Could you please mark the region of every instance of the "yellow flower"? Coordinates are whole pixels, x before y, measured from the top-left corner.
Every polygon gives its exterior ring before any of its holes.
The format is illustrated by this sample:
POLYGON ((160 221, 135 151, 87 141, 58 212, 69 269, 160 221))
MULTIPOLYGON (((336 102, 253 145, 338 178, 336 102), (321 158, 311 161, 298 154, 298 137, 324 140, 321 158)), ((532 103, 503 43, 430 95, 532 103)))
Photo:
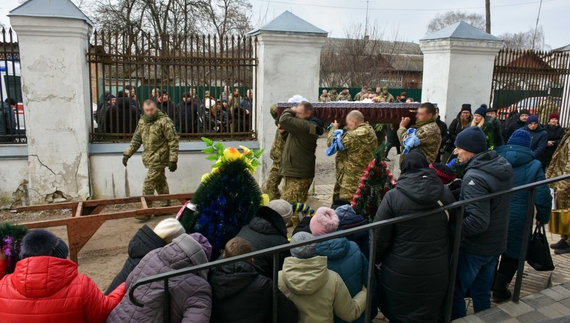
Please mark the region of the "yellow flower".
POLYGON ((224 150, 224 156, 227 162, 231 162, 236 160, 240 158, 241 156, 241 154, 238 149, 237 149, 233 147, 229 147, 224 150))
POLYGON ((201 179, 201 182, 205 182, 210 176, 210 175, 211 174, 207 173, 203 175, 201 179))
POLYGON ((266 194, 262 194, 262 197, 261 206, 266 206, 269 202, 270 200, 268 195, 266 194))
POLYGON ((249 148, 246 147, 242 145, 238 146, 243 150, 243 154, 246 155, 248 155, 250 151, 249 148))

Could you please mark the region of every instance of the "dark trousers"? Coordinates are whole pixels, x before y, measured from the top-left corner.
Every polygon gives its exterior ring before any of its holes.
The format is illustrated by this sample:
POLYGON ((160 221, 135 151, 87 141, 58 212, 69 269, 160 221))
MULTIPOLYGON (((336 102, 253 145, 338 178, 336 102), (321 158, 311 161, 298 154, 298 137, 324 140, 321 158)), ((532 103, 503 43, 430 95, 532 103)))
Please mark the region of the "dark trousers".
POLYGON ((401 154, 400 147, 401 147, 399 143, 395 145, 393 143, 389 142, 388 142, 386 150, 385 157, 388 157, 388 155, 390 151, 393 147, 395 147, 397 151, 398 156, 399 155, 401 154))
POLYGON ((512 258, 502 255, 499 263, 498 270, 498 274, 503 275, 503 277, 508 281, 503 282, 507 285, 511 282, 518 268, 518 260, 513 258, 512 258))

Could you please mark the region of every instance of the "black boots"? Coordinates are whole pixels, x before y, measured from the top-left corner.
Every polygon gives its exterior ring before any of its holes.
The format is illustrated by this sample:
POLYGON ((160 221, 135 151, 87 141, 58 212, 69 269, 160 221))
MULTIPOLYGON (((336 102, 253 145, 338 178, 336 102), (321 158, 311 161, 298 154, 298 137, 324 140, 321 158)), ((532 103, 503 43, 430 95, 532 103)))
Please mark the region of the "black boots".
POLYGON ((510 300, 512 296, 511 292, 508 290, 508 286, 513 278, 500 273, 496 273, 496 276, 494 288, 492 296, 493 300, 498 303, 504 302, 510 300))
POLYGON ((564 239, 564 238, 555 243, 556 244, 551 244, 550 247, 552 249, 565 249, 570 248, 570 244, 568 244, 567 239, 564 239))

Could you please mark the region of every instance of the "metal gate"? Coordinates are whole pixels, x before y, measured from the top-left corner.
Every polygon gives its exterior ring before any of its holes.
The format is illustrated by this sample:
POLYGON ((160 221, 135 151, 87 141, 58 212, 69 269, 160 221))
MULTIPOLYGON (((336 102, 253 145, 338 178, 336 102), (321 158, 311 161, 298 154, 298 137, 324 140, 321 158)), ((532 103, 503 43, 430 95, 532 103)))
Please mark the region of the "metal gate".
POLYGON ((569 127, 570 107, 570 51, 541 51, 502 49, 495 58, 491 97, 491 103, 493 107, 499 109, 499 115, 506 125, 512 122, 516 113, 522 109, 528 109, 532 114, 536 114, 542 124, 547 124, 550 113, 560 113, 561 117, 560 122, 563 127, 569 127))

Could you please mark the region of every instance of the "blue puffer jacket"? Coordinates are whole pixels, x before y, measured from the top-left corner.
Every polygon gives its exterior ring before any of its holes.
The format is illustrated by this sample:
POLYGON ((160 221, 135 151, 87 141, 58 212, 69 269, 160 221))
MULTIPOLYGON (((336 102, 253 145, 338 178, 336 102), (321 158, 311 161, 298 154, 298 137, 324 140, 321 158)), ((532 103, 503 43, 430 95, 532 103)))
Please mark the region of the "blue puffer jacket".
MULTIPOLYGON (((367 224, 365 219, 360 215, 356 214, 354 210, 351 205, 343 205, 339 207, 334 211, 339 216, 339 224, 338 231, 345 230, 361 226, 367 224)), ((368 260, 369 257, 369 248, 370 250, 369 237, 370 233, 368 231, 352 234, 346 237, 348 240, 353 241, 357 244, 361 251, 368 260)))
MULTIPOLYGON (((514 187, 536 182, 545 179, 540 162, 534 158, 533 152, 528 148, 516 145, 507 145, 496 148, 496 152, 503 157, 512 165, 514 174, 514 187)), ((514 194, 512 199, 508 231, 508 236, 507 249, 504 255, 514 259, 519 259, 524 226, 527 209, 528 195, 528 191, 522 191, 514 194)), ((545 225, 549 221, 552 202, 550 191, 547 185, 537 187, 535 195, 536 219, 545 225)))
MULTIPOLYGON (((367 277, 368 261, 361 252, 357 244, 345 238, 339 238, 317 243, 316 255, 320 256, 326 256, 328 259, 328 269, 338 273, 346 285, 352 298, 362 290, 362 286, 367 284, 367 277)), ((353 322, 363 323, 365 319, 365 313, 359 318, 353 322)), ((335 323, 339 323, 346 322, 335 316, 335 323)))

